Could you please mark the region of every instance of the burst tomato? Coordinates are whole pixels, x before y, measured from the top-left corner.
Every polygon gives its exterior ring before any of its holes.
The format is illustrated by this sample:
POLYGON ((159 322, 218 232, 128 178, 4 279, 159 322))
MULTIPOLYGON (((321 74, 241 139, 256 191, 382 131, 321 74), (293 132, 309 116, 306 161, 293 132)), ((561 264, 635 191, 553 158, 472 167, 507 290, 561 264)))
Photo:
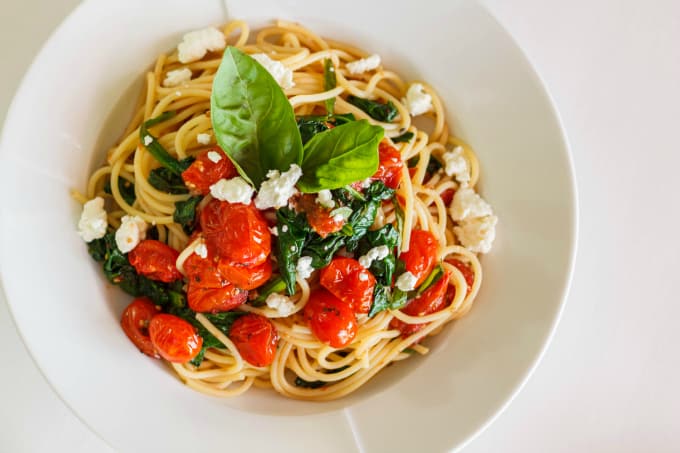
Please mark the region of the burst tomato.
POLYGON ((207 195, 210 191, 210 186, 214 184, 223 178, 229 179, 238 175, 237 171, 233 164, 221 148, 214 146, 203 151, 196 156, 196 160, 182 173, 182 178, 187 186, 192 192, 207 195), (213 162, 208 156, 208 152, 217 152, 222 158, 217 162, 213 162))
POLYGON ((409 243, 409 251, 401 253, 399 258, 404 262, 406 271, 411 272, 417 279, 416 286, 420 285, 430 273, 435 265, 438 242, 434 235, 430 232, 425 230, 412 230, 409 243))
POLYGON ((220 312, 234 309, 246 301, 248 292, 237 287, 225 278, 214 259, 208 258, 204 259, 192 253, 185 261, 184 266, 188 281, 187 298, 189 307, 196 312, 220 312))
POLYGON ((345 223, 345 220, 335 220, 330 213, 332 209, 327 208, 316 202, 316 196, 311 194, 304 194, 296 198, 297 209, 305 213, 309 224, 315 232, 324 238, 329 234, 340 231, 345 223))
POLYGON ((356 335, 358 329, 356 315, 350 306, 323 288, 319 288, 310 294, 309 299, 304 309, 304 316, 307 320, 314 335, 321 341, 335 348, 341 348, 351 343, 356 335))
MULTIPOLYGON (((444 260, 448 263, 451 264, 457 268, 462 274, 467 284, 467 292, 469 292, 472 287, 475 278, 474 273, 471 267, 467 264, 460 261, 460 260, 451 258, 451 259, 444 260)), ((456 292, 455 286, 451 285, 448 290, 446 298, 447 296, 448 303, 452 302, 455 296, 456 292)))
POLYGON ((149 324, 149 335, 153 345, 162 357, 170 362, 183 363, 193 359, 200 351, 204 340, 199 336, 194 327, 186 321, 176 316, 168 314, 157 314, 151 320, 149 324))
POLYGON ((159 313, 159 309, 155 306, 151 300, 145 297, 141 297, 132 301, 123 312, 121 319, 121 326, 125 334, 140 351, 148 356, 155 358, 161 358, 153 345, 149 335, 148 329, 149 323, 153 316, 159 313))
POLYGON ((209 252, 221 258, 245 266, 256 266, 264 263, 271 251, 271 235, 266 222, 262 215, 252 204, 248 205, 217 200, 213 200, 201 211, 200 222, 209 252))
POLYGON ((364 268, 358 261, 350 258, 345 258, 337 257, 332 260, 329 265, 320 270, 320 284, 336 297, 340 299, 351 307, 357 313, 368 313, 370 309, 373 298, 373 293, 376 282, 375 278, 368 269, 364 268))
POLYGON ((162 242, 155 240, 144 240, 137 245, 128 255, 129 262, 139 274, 143 275, 151 279, 166 282, 171 282, 182 278, 182 276, 176 267, 176 261, 179 255, 179 252, 162 242))
MULTIPOLYGON (((448 297, 447 290, 449 286, 450 276, 450 272, 446 272, 440 279, 420 296, 409 302, 401 311, 410 316, 423 316, 438 312, 450 304, 451 300, 448 297)), ((407 324, 396 318, 390 322, 390 328, 401 330, 403 336, 408 336, 420 330, 425 324, 407 324)))
POLYGON ((448 206, 451 202, 455 194, 455 190, 452 188, 443 191, 440 196, 444 204, 448 206))
POLYGON ((372 177, 371 179, 380 180, 388 187, 395 189, 398 187, 401 179, 403 164, 400 152, 395 148, 390 145, 384 140, 380 142, 379 149, 379 166, 377 171, 372 177))
POLYGON ((272 263, 268 258, 263 264, 255 266, 243 266, 224 260, 220 260, 218 264, 219 271, 223 276, 237 287, 246 290, 254 289, 264 284, 272 276, 272 263))
POLYGON ((248 314, 238 318, 233 324, 229 333, 229 337, 234 343, 243 359, 254 366, 259 367, 268 366, 273 362, 279 339, 278 333, 275 327, 271 321, 264 317, 256 314, 248 314))

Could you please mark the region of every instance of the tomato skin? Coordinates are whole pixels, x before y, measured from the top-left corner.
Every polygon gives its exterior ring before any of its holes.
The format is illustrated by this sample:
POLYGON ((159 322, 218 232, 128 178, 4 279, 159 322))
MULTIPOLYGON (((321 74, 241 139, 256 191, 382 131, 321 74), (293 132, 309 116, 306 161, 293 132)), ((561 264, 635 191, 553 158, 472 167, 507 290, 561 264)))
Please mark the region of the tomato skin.
POLYGON ((345 223, 345 220, 336 221, 330 214, 332 209, 327 208, 316 202, 316 196, 312 194, 303 194, 295 199, 296 209, 305 213, 309 224, 315 232, 324 238, 330 234, 341 230, 345 223))
POLYGON ((323 288, 319 288, 311 293, 308 301, 304 309, 304 317, 309 323, 311 329, 315 336, 322 342, 330 345, 335 348, 341 348, 351 343, 356 335, 358 327, 355 313, 350 306, 323 288))
POLYGON ((176 316, 162 313, 154 316, 149 323, 149 335, 154 346, 161 356, 168 361, 178 363, 184 363, 196 357, 202 348, 203 340, 198 334, 193 326, 186 321, 176 316))
POLYGON ((375 180, 380 180, 388 187, 395 189, 398 187, 401 179, 403 164, 400 153, 396 148, 392 146, 385 140, 382 140, 379 145, 379 166, 377 171, 371 178, 375 180))
POLYGON ((231 310, 239 306, 247 300, 248 292, 238 288, 225 278, 214 258, 209 257, 204 259, 192 253, 185 261, 184 266, 188 281, 187 298, 189 307, 196 312, 209 312, 213 313, 231 310))
POLYGON ((438 242, 434 235, 430 232, 425 230, 412 230, 409 244, 409 250, 400 254, 400 259, 405 263, 405 270, 412 273, 417 279, 416 286, 420 285, 434 268, 438 246, 438 242))
POLYGON ((271 235, 266 222, 262 215, 252 204, 247 205, 216 200, 212 200, 202 211, 200 215, 200 222, 209 252, 223 259, 246 266, 255 266, 264 263, 271 251, 271 235))
POLYGON ((182 278, 182 274, 176 269, 176 261, 179 255, 179 252, 162 242, 155 240, 148 239, 140 242, 133 250, 129 252, 128 257, 130 263, 138 273, 151 279, 168 283, 182 278))
POLYGON ((237 287, 244 290, 249 290, 254 289, 262 285, 268 281, 272 274, 272 263, 268 258, 263 264, 255 266, 241 266, 225 260, 220 260, 218 264, 219 271, 223 276, 237 287))
POLYGON ((141 352, 150 357, 158 359, 161 357, 153 345, 148 332, 148 327, 152 317, 159 313, 159 310, 148 297, 141 297, 133 300, 125 309, 122 314, 120 323, 123 330, 126 335, 141 352))
POLYGON ((270 365, 274 359, 279 339, 278 333, 272 322, 268 319, 262 316, 255 314, 247 314, 236 319, 233 324, 229 333, 229 337, 234 343, 243 359, 252 365, 258 367, 262 367, 270 365))
MULTIPOLYGON (((443 309, 451 303, 448 291, 451 272, 449 271, 444 274, 438 281, 421 295, 408 303, 401 311, 410 316, 425 316, 439 311, 443 309)), ((390 328, 400 330, 404 338, 418 331, 427 324, 422 323, 420 324, 407 324, 394 317, 390 323, 390 328)))
POLYGON ((324 287, 332 294, 350 306, 357 313, 368 313, 370 309, 373 299, 373 293, 376 282, 375 278, 368 269, 364 268, 358 261, 351 258, 336 257, 325 267, 320 272, 320 284, 324 287))
MULTIPOLYGON (((452 258, 444 261, 454 266, 462 273, 465 280, 467 284, 467 290, 466 295, 470 290, 474 282, 475 277, 474 273, 472 269, 468 264, 464 263, 457 259, 452 258)), ((448 290, 447 295, 447 300, 451 303, 455 297, 456 291, 455 286, 451 285, 448 290)))
POLYGON ((455 189, 451 188, 450 188, 443 191, 440 196, 442 200, 445 205, 450 205, 455 194, 455 189))
POLYGON ((238 175, 236 168, 223 150, 217 146, 213 146, 196 155, 196 159, 181 175, 187 187, 194 193, 199 193, 203 195, 210 193, 210 186, 214 184, 223 178, 229 179, 238 175), (208 153, 212 151, 218 153, 223 157, 216 163, 211 161, 208 157, 208 153))

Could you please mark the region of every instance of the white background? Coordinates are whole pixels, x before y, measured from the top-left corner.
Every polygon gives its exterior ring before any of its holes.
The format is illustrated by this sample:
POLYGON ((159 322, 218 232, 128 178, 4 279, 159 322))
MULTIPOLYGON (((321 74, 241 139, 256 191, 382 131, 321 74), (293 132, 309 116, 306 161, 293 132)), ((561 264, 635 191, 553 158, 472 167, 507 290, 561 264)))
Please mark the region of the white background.
MULTIPOLYGON (((679 180, 680 158, 680 2, 672 0, 640 1, 489 0, 485 2, 525 51, 553 95, 571 143, 576 169, 580 206, 580 240, 573 285, 560 326, 541 364, 522 392, 491 427, 465 448, 465 452, 663 452, 680 450, 680 220, 679 180)), ((3 370, 0 374, 0 452, 40 452, 44 451, 105 452, 110 449, 84 426, 56 396, 32 362, 15 329, 3 299, 0 303, 0 354, 3 370)), ((77 0, 2 0, 0 36, 0 122, 22 75, 36 52, 57 24, 75 5, 77 0)), ((30 136, 26 139, 26 152, 30 152, 30 136)))

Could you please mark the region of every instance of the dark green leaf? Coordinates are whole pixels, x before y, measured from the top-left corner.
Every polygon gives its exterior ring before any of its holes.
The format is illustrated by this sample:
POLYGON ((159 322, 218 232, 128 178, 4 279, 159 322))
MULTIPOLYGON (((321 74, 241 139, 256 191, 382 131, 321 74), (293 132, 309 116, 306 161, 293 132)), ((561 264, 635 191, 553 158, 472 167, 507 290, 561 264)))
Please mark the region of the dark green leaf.
POLYGON ((378 151, 378 145, 384 134, 383 128, 371 125, 365 120, 344 124, 316 135, 309 140, 304 148, 304 157, 302 163, 303 176, 298 183, 298 188, 303 192, 317 192, 324 189, 336 189, 359 180, 367 178, 376 172, 379 164, 378 151))
POLYGON ((396 118, 398 111, 392 102, 383 103, 362 98, 350 94, 347 99, 349 103, 354 105, 368 114, 373 119, 383 122, 390 122, 396 118))
POLYGON ((297 121, 297 125, 300 133, 303 144, 306 144, 311 138, 317 134, 328 130, 328 126, 327 126, 325 121, 300 117, 297 121))
MULTIPOLYGON (((324 59, 324 90, 327 91, 334 89, 337 85, 335 69, 330 59, 324 59)), ((326 100, 325 104, 328 115, 332 115, 334 111, 335 101, 335 97, 326 100)))
POLYGON ((408 300, 408 293, 403 291, 396 287, 393 291, 389 308, 393 310, 396 310, 404 307, 408 300))
POLYGON ((278 237, 276 246, 277 248, 277 259, 281 276, 286 285, 286 291, 289 296, 295 293, 296 270, 296 266, 305 244, 308 234, 311 233, 311 229, 307 223, 304 214, 296 214, 294 210, 284 207, 277 211, 277 223, 278 237))
POLYGON ((441 279, 444 274, 444 270, 441 264, 439 262, 431 272, 421 284, 417 290, 416 297, 420 296, 431 287, 441 279))
MULTIPOLYGON (((98 262, 104 262, 107 258, 108 249, 107 242, 107 236, 101 238, 93 240, 87 244, 88 252, 93 259, 98 262)), ((107 234, 112 234, 111 232, 107 234)))
MULTIPOLYGON (((136 198, 135 187, 133 183, 124 178, 120 177, 118 179, 118 188, 122 198, 126 201, 125 202, 131 206, 133 205, 136 198)), ((110 180, 107 180, 105 184, 103 189, 105 193, 112 194, 110 180)))
POLYGON ((188 234, 192 233, 195 227, 196 219, 196 208, 198 204, 202 199, 202 196, 193 196, 185 201, 180 201, 175 203, 175 211, 173 215, 173 220, 182 226, 183 230, 188 234))
POLYGON ((258 296, 250 302, 250 305, 257 307, 264 305, 268 296, 273 293, 280 293, 286 289, 286 284, 281 276, 277 276, 266 283, 262 287, 258 288, 258 296))
POLYGON ((373 301, 368 316, 371 317, 384 310, 387 310, 390 306, 390 300, 387 288, 380 283, 376 283, 375 288, 374 286, 373 301))
POLYGON ((173 112, 165 112, 155 118, 148 120, 141 125, 139 135, 141 144, 147 148, 147 149, 161 165, 176 175, 181 177, 181 173, 188 168, 184 160, 180 162, 169 154, 153 135, 148 132, 148 128, 165 121, 176 114, 173 112))
POLYGON ((258 188, 269 170, 288 171, 291 164, 300 164, 302 160, 302 141, 296 125, 293 109, 284 92, 266 69, 252 58, 234 47, 228 47, 224 53, 222 61, 214 78, 211 100, 211 120, 218 144, 224 149, 235 164, 241 176, 250 181, 258 188))
POLYGON ((371 264, 370 270, 376 278, 382 285, 391 286, 396 263, 396 259, 394 251, 401 238, 393 225, 388 224, 377 230, 368 231, 365 237, 361 240, 358 253, 362 255, 366 254, 371 248, 379 246, 387 246, 391 253, 381 260, 374 260, 371 264))
MULTIPOLYGON (((401 238, 403 234, 405 215, 403 210, 399 202, 395 193, 393 196, 392 201, 394 207, 396 222, 396 229, 399 237, 401 238)), ((397 243, 397 255, 401 254, 401 239, 397 243)))
POLYGON ((149 175, 148 181, 153 187, 161 191, 172 194, 183 194, 188 193, 188 189, 186 187, 182 177, 176 174, 164 167, 159 167, 152 170, 149 175))
POLYGON ((392 138, 393 143, 408 142, 414 137, 414 132, 405 132, 405 133, 396 137, 392 138))
POLYGON ((346 238, 341 235, 335 234, 329 235, 325 238, 321 238, 318 234, 314 234, 307 244, 305 246, 302 253, 303 256, 308 256, 312 257, 312 268, 319 269, 329 264, 335 254, 345 243, 346 238))

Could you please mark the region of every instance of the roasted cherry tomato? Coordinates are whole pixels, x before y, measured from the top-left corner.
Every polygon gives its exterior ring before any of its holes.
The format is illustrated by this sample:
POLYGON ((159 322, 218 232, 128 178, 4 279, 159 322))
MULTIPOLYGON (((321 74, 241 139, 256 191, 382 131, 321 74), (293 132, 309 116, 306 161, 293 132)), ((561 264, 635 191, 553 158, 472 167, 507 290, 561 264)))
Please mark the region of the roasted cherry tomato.
POLYGON ((449 206, 451 202, 456 191, 452 188, 443 191, 440 196, 445 205, 449 206))
POLYGON ((432 270, 435 264, 438 244, 437 240, 431 232, 424 230, 412 230, 409 243, 409 251, 401 253, 399 258, 404 262, 406 271, 410 272, 417 278, 416 287, 422 283, 432 270))
MULTIPOLYGON (((475 278, 474 273, 471 267, 467 264, 460 261, 460 260, 451 258, 444 261, 454 266, 462 273, 467 284, 467 292, 469 292, 472 287, 475 278)), ((446 296, 448 303, 452 302, 455 296, 456 292, 456 286, 450 285, 446 296)))
POLYGON ((159 309, 155 306, 151 300, 145 297, 141 297, 132 301, 123 312, 121 319, 121 326, 125 334, 142 353, 154 358, 161 358, 153 345, 149 335, 148 329, 149 323, 152 317, 159 313, 159 309))
POLYGON ((226 311, 236 308, 247 300, 248 292, 238 288, 225 278, 214 259, 210 257, 204 259, 192 253, 184 262, 184 268, 188 279, 187 298, 189 307, 196 312, 219 312, 226 311))
POLYGON ((330 213, 332 209, 327 208, 316 202, 316 195, 310 194, 304 194, 296 198, 297 209, 305 213, 309 224, 315 232, 324 238, 329 234, 340 231, 345 223, 345 220, 335 220, 330 213))
POLYGON ((252 205, 247 205, 216 200, 212 200, 203 209, 200 216, 200 222, 209 252, 217 256, 221 259, 225 259, 233 263, 248 266, 256 266, 264 263, 271 251, 271 234, 265 220, 259 211, 252 205))
POLYGON ((249 290, 254 289, 262 285, 269 280, 272 274, 272 262, 268 259, 260 265, 254 266, 244 266, 230 262, 223 259, 218 262, 218 268, 223 276, 237 287, 244 290, 249 290))
POLYGON ((143 240, 128 255, 129 262, 139 274, 143 275, 151 279, 166 282, 171 282, 182 278, 182 276, 176 267, 176 261, 179 255, 179 252, 162 242, 155 240, 143 240))
MULTIPOLYGON (((449 286, 451 272, 446 272, 440 279, 420 296, 409 302, 401 311, 410 316, 423 316, 438 312, 450 304, 451 300, 448 297, 447 290, 449 286)), ((426 324, 407 324, 396 318, 390 322, 390 328, 400 330, 405 338, 421 329, 426 324)))
POLYGON ((254 366, 259 367, 268 366, 273 362, 279 339, 278 333, 275 327, 271 321, 264 317, 256 314, 247 314, 236 319, 233 324, 229 333, 229 337, 234 343, 243 359, 254 366))
POLYGON ((161 356, 165 359, 171 362, 184 363, 194 358, 200 351, 204 340, 198 334, 195 328, 188 322, 176 316, 162 313, 154 316, 149 323, 149 335, 154 346, 161 356))
POLYGON ((373 299, 373 293, 376 282, 375 278, 368 269, 364 267, 356 260, 349 258, 336 257, 329 264, 320 271, 320 284, 335 296, 347 304, 351 306, 356 313, 368 313, 370 309, 373 299))
POLYGON ((309 299, 304 309, 304 316, 307 320, 314 335, 322 342, 326 343, 335 348, 341 348, 351 343, 356 335, 358 326, 356 316, 354 312, 350 306, 323 288, 319 288, 310 294, 309 299))
POLYGON ((372 177, 371 179, 380 180, 388 187, 395 189, 398 187, 401 179, 403 164, 400 152, 395 148, 390 145, 387 141, 384 140, 380 142, 379 149, 379 166, 377 171, 372 177))
POLYGON ((238 175, 236 168, 223 150, 216 145, 196 155, 196 159, 182 174, 182 178, 187 186, 192 192, 207 195, 210 191, 210 186, 214 184, 223 178, 230 179, 238 175), (217 162, 213 162, 208 156, 208 152, 216 152, 222 158, 217 162))

